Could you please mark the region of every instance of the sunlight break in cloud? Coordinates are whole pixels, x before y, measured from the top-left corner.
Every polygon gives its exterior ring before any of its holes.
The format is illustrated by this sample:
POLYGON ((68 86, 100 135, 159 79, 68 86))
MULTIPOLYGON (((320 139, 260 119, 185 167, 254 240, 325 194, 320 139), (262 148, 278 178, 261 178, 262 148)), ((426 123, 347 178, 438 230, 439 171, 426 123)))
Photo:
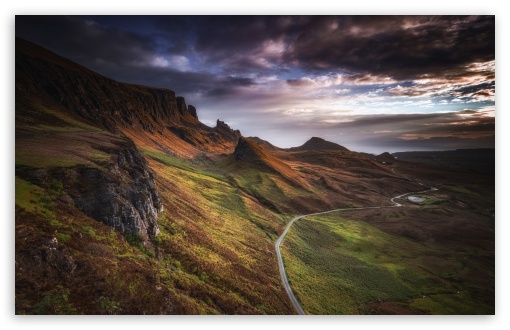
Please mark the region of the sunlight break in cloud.
POLYGON ((184 56, 177 55, 168 57, 158 56, 154 57, 150 62, 150 66, 164 68, 171 68, 180 71, 187 71, 190 69, 189 60, 184 56))

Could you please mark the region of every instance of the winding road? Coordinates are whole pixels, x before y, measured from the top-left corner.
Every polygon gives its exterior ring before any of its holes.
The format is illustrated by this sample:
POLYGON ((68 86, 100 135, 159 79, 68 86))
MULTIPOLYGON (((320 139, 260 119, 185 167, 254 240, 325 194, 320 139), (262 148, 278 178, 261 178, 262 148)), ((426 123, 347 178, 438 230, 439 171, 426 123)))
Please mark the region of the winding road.
MULTIPOLYGON (((298 315, 306 315, 299 302, 294 294, 290 285, 288 281, 280 249, 282 243, 286 235, 294 222, 298 220, 306 217, 340 211, 351 210, 378 209, 383 208, 401 207, 403 206, 399 203, 393 200, 412 194, 422 193, 439 190, 436 188, 432 188, 427 190, 414 192, 405 193, 394 197, 389 200, 395 205, 383 206, 360 207, 354 208, 342 208, 321 212, 297 216, 292 218, 281 235, 275 243, 275 248, 277 256, 279 269, 281 277, 285 290, 289 297, 298 315)), ((424 184, 418 183, 422 185, 424 184)))

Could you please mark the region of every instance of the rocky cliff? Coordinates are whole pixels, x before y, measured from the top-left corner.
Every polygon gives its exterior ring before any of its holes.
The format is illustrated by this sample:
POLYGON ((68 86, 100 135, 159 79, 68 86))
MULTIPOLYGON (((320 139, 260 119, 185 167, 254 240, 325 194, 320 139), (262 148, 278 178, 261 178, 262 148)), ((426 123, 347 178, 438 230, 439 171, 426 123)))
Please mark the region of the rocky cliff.
POLYGON ((130 140, 124 142, 109 150, 110 160, 102 166, 95 167, 80 165, 70 167, 44 168, 17 168, 16 175, 21 177, 41 187, 50 187, 56 183, 63 194, 59 199, 72 203, 85 214, 101 222, 118 230, 125 235, 133 235, 140 238, 146 244, 160 232, 157 221, 159 213, 164 209, 152 175, 145 160, 130 140))
POLYGON ((145 241, 158 235, 159 231, 157 220, 158 214, 164 209, 156 188, 153 176, 149 170, 145 160, 132 143, 129 143, 116 151, 112 155, 113 163, 104 171, 94 168, 81 168, 69 169, 64 172, 64 186, 70 191, 77 207, 91 217, 119 230, 123 233, 129 235, 138 235, 145 241))
POLYGON ((113 131, 125 128, 141 129, 149 132, 162 131, 170 123, 178 125, 184 116, 189 115, 197 119, 196 110, 193 106, 187 106, 183 97, 177 97, 172 90, 127 84, 118 82, 100 75, 22 39, 16 39, 16 96, 21 97, 25 95, 40 95, 94 125, 113 131))

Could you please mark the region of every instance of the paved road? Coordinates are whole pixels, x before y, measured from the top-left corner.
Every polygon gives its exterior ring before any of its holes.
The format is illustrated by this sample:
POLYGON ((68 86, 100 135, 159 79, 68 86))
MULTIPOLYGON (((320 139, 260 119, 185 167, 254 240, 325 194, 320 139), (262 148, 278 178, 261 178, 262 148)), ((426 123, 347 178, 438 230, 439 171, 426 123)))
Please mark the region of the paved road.
POLYGON ((422 193, 439 190, 436 188, 432 188, 427 190, 415 192, 411 192, 399 195, 390 199, 390 201, 395 205, 383 206, 362 207, 354 208, 342 208, 321 212, 297 216, 292 218, 281 235, 277 240, 275 244, 275 248, 277 256, 279 269, 282 281, 285 289, 298 315, 306 315, 299 302, 295 296, 289 283, 287 278, 281 253, 280 247, 287 233, 294 222, 300 219, 311 216, 323 214, 340 211, 351 210, 375 209, 386 208, 399 207, 403 206, 399 203, 393 200, 398 199, 410 194, 422 193))

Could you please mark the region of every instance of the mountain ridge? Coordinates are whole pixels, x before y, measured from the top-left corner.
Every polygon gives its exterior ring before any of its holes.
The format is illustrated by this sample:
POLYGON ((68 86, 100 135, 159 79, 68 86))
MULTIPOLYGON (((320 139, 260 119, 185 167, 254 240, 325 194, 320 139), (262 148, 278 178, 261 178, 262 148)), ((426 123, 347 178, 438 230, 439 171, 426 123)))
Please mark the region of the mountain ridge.
POLYGON ((187 104, 184 97, 176 95, 174 90, 122 83, 96 73, 50 51, 20 38, 16 38, 16 99, 18 104, 24 103, 23 108, 31 108, 30 95, 38 95, 39 100, 43 100, 46 106, 79 118, 92 125, 100 127, 114 133, 120 132, 149 146, 157 147, 160 141, 165 141, 165 145, 173 149, 169 151, 181 156, 191 158, 205 152, 231 152, 237 142, 237 136, 225 128, 226 124, 215 130, 201 123, 198 118, 196 107, 187 104))

